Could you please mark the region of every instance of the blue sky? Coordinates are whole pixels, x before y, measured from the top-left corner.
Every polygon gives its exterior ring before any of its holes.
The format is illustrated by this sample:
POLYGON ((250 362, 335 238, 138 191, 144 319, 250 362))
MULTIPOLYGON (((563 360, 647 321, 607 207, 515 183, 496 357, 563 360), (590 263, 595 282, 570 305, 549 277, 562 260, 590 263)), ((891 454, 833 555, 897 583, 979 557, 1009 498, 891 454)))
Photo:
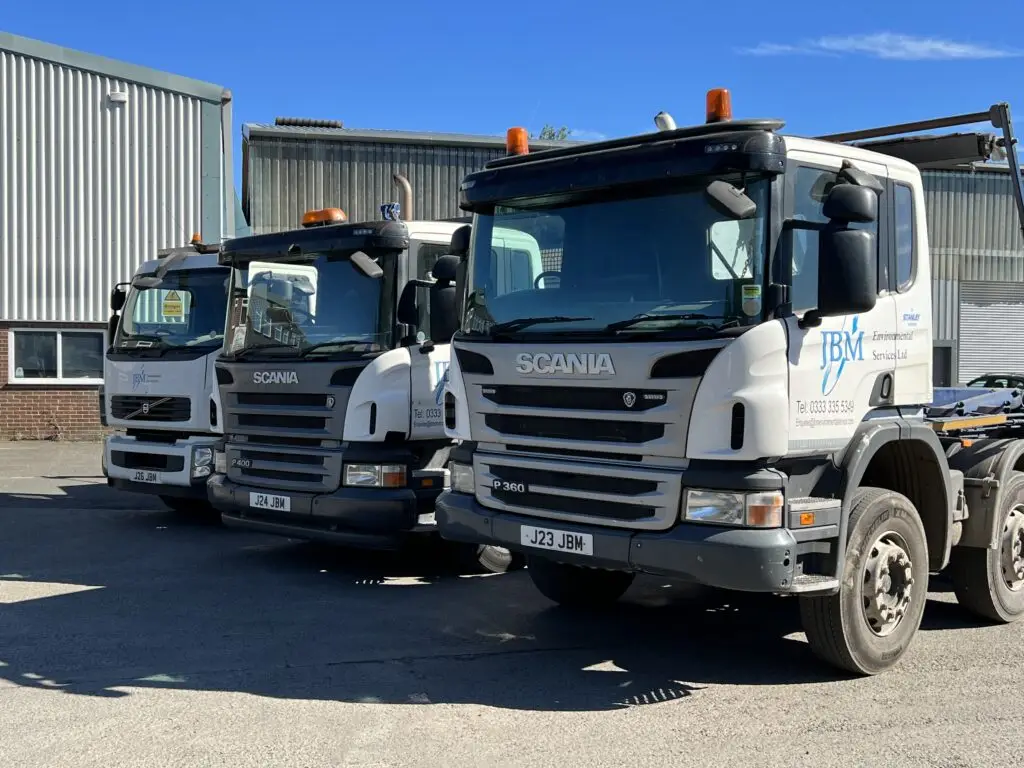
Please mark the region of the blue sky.
POLYGON ((1024 126, 1024 50, 1017 27, 999 21, 999 5, 984 7, 947 0, 863 0, 843 6, 816 1, 707 3, 649 0, 635 5, 556 0, 460 4, 420 1, 308 3, 265 0, 234 2, 179 0, 146 6, 126 0, 95 0, 91 3, 52 1, 47 3, 7 2, 0 23, 6 31, 220 84, 234 92, 236 143, 242 122, 269 122, 279 115, 339 119, 347 126, 499 134, 516 123, 537 130, 546 122, 570 127, 580 139, 653 130, 653 114, 667 109, 680 125, 703 121, 704 92, 712 86, 730 87, 736 116, 785 118, 790 132, 811 135, 982 109, 997 100, 1009 100, 1024 126))

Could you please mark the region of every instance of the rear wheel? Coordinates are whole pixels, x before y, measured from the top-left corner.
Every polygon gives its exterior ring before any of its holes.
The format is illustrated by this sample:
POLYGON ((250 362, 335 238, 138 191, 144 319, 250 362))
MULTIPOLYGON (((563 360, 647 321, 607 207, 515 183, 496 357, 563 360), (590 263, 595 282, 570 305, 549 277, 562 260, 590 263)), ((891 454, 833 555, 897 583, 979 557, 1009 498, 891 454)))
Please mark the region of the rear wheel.
POLYGON ((910 500, 896 492, 875 488, 861 488, 856 491, 851 510, 844 567, 839 591, 834 595, 800 597, 800 606, 802 621, 811 649, 821 659, 844 670, 863 675, 877 674, 894 667, 906 652, 920 625, 926 601, 929 571, 927 540, 918 512, 910 500))
POLYGON ((596 608, 608 605, 618 600, 630 587, 635 577, 631 572, 601 570, 570 565, 534 556, 527 556, 527 572, 537 589, 547 598, 563 606, 578 608, 596 608))
POLYGON ((996 549, 956 547, 951 554, 949 571, 959 603, 973 613, 999 623, 1011 623, 1024 615, 1024 472, 1011 472, 1003 488, 998 517, 1000 523, 996 549))

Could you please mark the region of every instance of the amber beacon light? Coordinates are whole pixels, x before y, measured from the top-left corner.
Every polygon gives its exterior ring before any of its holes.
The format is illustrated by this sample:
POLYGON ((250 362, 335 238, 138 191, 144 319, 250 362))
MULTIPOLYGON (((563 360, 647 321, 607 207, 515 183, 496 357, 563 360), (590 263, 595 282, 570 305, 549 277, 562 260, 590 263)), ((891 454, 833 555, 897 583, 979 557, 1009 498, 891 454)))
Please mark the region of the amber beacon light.
POLYGON ((731 96, 729 90, 724 88, 716 88, 708 91, 706 95, 706 122, 710 123, 728 121, 732 119, 732 115, 731 96))
POLYGON ((325 226, 332 224, 340 224, 346 222, 348 217, 342 209, 338 208, 325 208, 327 209, 313 210, 309 211, 304 214, 301 221, 303 227, 325 226))
POLYGON ((525 155, 529 153, 529 138, 526 129, 522 127, 513 127, 508 129, 506 136, 506 150, 509 155, 525 155))

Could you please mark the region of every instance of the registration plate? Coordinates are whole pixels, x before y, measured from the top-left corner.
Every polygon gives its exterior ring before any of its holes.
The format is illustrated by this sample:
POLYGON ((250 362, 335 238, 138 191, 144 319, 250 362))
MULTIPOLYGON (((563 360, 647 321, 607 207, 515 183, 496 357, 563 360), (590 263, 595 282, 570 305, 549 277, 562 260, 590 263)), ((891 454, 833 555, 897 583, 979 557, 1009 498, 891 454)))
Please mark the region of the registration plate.
POLYGON ((593 556, 593 535, 585 534, 523 525, 521 529, 521 546, 593 556))
POLYGON ((291 497, 254 492, 250 492, 249 497, 249 503, 250 507, 255 508, 287 512, 291 510, 291 497))
POLYGON ((158 472, 145 470, 136 470, 133 474, 133 481, 145 483, 160 483, 160 476, 158 472))

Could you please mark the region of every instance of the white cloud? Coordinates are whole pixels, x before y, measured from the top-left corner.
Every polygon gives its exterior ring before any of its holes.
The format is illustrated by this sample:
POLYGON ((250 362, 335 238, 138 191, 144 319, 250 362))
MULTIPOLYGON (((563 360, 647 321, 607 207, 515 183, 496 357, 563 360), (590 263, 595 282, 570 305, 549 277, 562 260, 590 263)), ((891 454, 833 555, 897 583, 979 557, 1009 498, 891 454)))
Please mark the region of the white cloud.
POLYGON ((867 34, 838 36, 826 36, 796 44, 761 43, 751 48, 740 49, 739 53, 758 56, 801 55, 858 55, 887 60, 921 61, 928 60, 972 60, 1006 58, 1024 55, 1024 51, 992 45, 929 37, 924 37, 888 32, 867 34))

